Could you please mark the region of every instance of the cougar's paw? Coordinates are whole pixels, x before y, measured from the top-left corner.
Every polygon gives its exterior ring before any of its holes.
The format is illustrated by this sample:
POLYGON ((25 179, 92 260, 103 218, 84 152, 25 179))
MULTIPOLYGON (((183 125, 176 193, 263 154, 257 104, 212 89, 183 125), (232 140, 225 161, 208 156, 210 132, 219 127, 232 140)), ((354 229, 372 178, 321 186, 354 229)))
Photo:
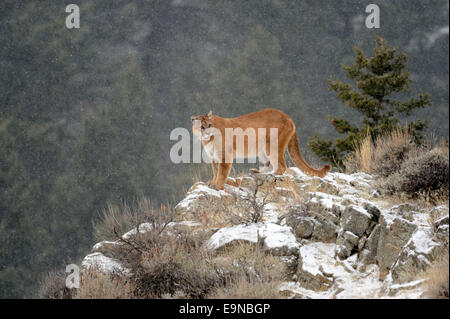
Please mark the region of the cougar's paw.
POLYGON ((213 182, 210 182, 206 185, 210 188, 217 190, 222 190, 224 189, 224 185, 219 185, 213 182))
POLYGON ((238 187, 240 185, 241 181, 241 179, 237 179, 234 181, 230 179, 227 179, 226 184, 230 185, 231 186, 238 187))

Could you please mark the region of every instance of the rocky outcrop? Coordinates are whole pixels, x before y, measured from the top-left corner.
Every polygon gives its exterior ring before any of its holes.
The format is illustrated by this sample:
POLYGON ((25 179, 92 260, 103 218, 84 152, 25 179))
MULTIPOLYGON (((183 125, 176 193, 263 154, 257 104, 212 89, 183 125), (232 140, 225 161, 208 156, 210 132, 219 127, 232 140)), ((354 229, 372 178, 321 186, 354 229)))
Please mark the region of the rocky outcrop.
POLYGON ((377 264, 379 265, 383 280, 396 260, 402 248, 410 239, 417 226, 411 222, 401 218, 393 218, 395 220, 388 222, 384 217, 381 224, 381 230, 378 242, 377 255, 377 264))
MULTIPOLYGON (((175 206, 175 222, 169 225, 168 232, 175 227, 184 227, 194 231, 202 231, 208 237, 202 249, 219 251, 235 243, 244 242, 259 245, 268 253, 281 258, 287 263, 286 281, 279 287, 287 297, 306 298, 339 298, 420 297, 424 280, 416 280, 416 275, 427 268, 448 245, 448 206, 437 206, 432 211, 407 203, 393 205, 383 201, 376 189, 376 183, 371 175, 361 173, 351 174, 331 173, 324 178, 306 176, 295 168, 289 168, 282 177, 269 174, 254 174, 241 177, 234 181, 240 183, 239 187, 227 185, 224 190, 216 191, 203 182, 193 185, 184 199, 175 206)), ((101 242, 93 247, 93 254, 87 256, 83 262, 84 267, 109 264, 120 270, 109 252, 121 242, 101 242)), ((151 225, 142 224, 139 228, 122 235, 126 238, 151 229, 151 225)), ((103 267, 106 272, 113 268, 103 267)))

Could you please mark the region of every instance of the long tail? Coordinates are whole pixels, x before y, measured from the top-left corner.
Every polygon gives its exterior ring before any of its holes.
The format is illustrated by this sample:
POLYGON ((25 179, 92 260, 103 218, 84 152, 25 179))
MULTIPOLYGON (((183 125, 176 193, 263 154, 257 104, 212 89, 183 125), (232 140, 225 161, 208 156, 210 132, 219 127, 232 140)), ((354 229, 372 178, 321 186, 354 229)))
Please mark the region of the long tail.
POLYGON ((308 165, 302 156, 298 144, 298 140, 295 132, 288 143, 288 148, 289 154, 291 158, 297 167, 305 174, 314 176, 325 177, 332 167, 328 164, 324 165, 321 169, 315 169, 308 165))

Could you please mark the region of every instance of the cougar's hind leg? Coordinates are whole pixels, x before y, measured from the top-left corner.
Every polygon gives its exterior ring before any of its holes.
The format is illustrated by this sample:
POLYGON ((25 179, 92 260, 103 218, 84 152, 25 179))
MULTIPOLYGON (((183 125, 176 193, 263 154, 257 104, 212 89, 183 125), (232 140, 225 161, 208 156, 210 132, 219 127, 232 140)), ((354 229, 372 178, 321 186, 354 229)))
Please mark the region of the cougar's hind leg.
POLYGON ((265 166, 258 168, 260 169, 251 169, 252 172, 257 173, 268 173, 270 170, 270 163, 269 158, 262 152, 258 154, 258 160, 265 166))
POLYGON ((271 172, 271 163, 268 156, 265 153, 261 152, 259 156, 260 159, 264 166, 262 167, 261 172, 262 173, 267 173, 271 172))
POLYGON ((284 143, 280 142, 284 139, 279 138, 279 140, 278 147, 276 152, 274 152, 268 156, 271 164, 273 168, 272 173, 275 175, 281 175, 286 171, 287 167, 284 154, 284 151, 286 147, 287 143, 284 143))
POLYGON ((273 159, 273 162, 271 159, 271 163, 276 163, 278 164, 274 165, 276 164, 273 164, 273 174, 276 175, 281 175, 286 171, 287 167, 285 160, 284 153, 285 152, 279 152, 277 159, 273 159))

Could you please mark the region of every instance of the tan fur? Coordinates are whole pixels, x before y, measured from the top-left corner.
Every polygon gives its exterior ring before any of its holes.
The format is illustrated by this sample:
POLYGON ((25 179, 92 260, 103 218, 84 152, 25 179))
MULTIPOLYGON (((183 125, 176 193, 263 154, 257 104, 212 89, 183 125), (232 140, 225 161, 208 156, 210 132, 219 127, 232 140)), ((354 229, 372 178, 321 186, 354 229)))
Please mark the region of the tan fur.
MULTIPOLYGON (((325 165, 320 169, 315 169, 308 165, 302 156, 299 148, 296 133, 295 125, 290 117, 284 113, 276 109, 269 108, 260 111, 233 118, 223 118, 212 114, 211 112, 206 115, 195 116, 191 117, 194 135, 201 139, 206 152, 212 160, 212 168, 214 176, 211 182, 212 186, 219 189, 223 189, 231 168, 232 160, 227 163, 226 158, 234 159, 239 158, 258 157, 260 161, 264 164, 263 172, 268 172, 271 165, 273 168, 273 173, 277 175, 283 174, 287 168, 284 156, 287 147, 289 154, 296 166, 306 174, 314 176, 318 176, 322 177, 326 176, 331 167, 330 165, 325 165), (233 143, 228 143, 231 145, 225 145, 226 128, 236 129, 240 128, 244 131, 249 128, 253 128, 256 135, 256 141, 259 141, 258 128, 266 128, 265 132, 266 146, 255 143, 249 143, 249 137, 243 134, 239 134, 243 137, 244 145, 243 150, 239 151, 236 146, 237 138, 233 137, 233 143), (278 142, 277 154, 270 154, 270 128, 278 128, 278 133, 276 137, 278 142), (213 134, 214 130, 220 131, 220 136, 213 134), (221 141, 217 140, 221 137, 221 141)), ((252 170, 258 173, 259 170, 252 170)))

